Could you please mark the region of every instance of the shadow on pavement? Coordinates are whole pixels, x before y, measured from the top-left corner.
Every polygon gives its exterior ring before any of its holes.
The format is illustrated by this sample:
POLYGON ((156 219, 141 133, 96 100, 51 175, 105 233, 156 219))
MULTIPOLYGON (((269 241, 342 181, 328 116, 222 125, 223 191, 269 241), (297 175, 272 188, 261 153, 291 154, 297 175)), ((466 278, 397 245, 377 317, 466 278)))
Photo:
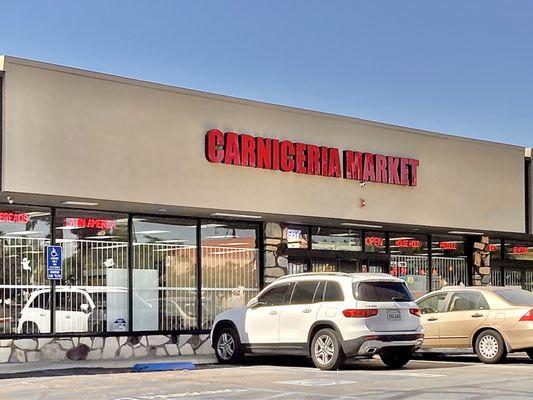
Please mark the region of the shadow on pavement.
MULTIPOLYGON (((415 353, 412 360, 401 370, 427 370, 460 367, 481 363, 475 355, 429 354, 415 353)), ((315 368, 310 358, 295 356, 247 356, 241 364, 235 365, 226 365, 214 363, 210 364, 201 364, 196 366, 196 370, 258 366, 288 367, 315 368)), ((93 367, 89 368, 79 367, 72 368, 28 371, 22 372, 0 374, 0 380, 5 379, 36 377, 112 374, 127 373, 132 373, 131 367, 123 368, 115 368, 93 367)), ((390 370, 377 358, 371 359, 348 360, 342 370, 360 370, 374 371, 390 370)), ((533 365, 533 361, 525 355, 517 354, 511 354, 504 362, 496 365, 533 365)))
MULTIPOLYGON (((285 367, 292 367, 315 368, 310 358, 291 356, 248 356, 240 366, 250 366, 261 365, 285 367)), ((373 359, 366 359, 348 360, 342 370, 390 370, 379 360, 379 356, 373 359)), ((455 362, 420 362, 420 358, 410 361, 402 370, 435 369, 465 366, 465 360, 459 360, 455 362)))
MULTIPOLYGON (((446 363, 454 362, 467 363, 475 363, 482 364, 475 354, 448 354, 426 353, 415 353, 413 359, 414 360, 419 360, 434 361, 446 363)), ((533 364, 533 360, 532 360, 524 353, 515 353, 517 354, 512 353, 507 356, 506 360, 496 365, 515 364, 520 364, 529 365, 533 364)))

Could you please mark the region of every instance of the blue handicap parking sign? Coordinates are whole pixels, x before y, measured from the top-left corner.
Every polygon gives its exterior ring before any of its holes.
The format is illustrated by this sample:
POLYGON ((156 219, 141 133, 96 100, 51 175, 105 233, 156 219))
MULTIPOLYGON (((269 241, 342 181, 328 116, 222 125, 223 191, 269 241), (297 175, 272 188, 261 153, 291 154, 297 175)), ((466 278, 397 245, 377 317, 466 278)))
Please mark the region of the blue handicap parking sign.
POLYGON ((62 280, 62 250, 61 246, 46 246, 47 262, 47 278, 50 280, 62 280))

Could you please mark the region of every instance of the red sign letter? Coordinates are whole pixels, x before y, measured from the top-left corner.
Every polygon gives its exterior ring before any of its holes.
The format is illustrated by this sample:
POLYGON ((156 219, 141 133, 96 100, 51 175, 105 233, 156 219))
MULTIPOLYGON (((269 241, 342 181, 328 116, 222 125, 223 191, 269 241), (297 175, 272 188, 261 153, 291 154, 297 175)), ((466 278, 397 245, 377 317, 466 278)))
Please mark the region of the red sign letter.
POLYGON ((362 180, 362 172, 363 168, 362 153, 358 152, 354 152, 347 150, 344 153, 344 175, 346 179, 362 180))
POLYGON ((214 163, 219 163, 223 161, 224 157, 224 152, 223 148, 224 142, 224 137, 223 133, 219 130, 214 129, 208 131, 206 135, 206 139, 205 146, 206 144, 205 152, 207 160, 214 163))
POLYGON ((238 136, 235 132, 227 132, 225 135, 225 141, 226 145, 224 163, 234 165, 241 165, 241 161, 239 145, 238 136))
POLYGON ((294 171, 295 162, 294 159, 295 149, 294 144, 290 141, 282 141, 280 145, 280 162, 281 170, 285 172, 290 172, 294 171))

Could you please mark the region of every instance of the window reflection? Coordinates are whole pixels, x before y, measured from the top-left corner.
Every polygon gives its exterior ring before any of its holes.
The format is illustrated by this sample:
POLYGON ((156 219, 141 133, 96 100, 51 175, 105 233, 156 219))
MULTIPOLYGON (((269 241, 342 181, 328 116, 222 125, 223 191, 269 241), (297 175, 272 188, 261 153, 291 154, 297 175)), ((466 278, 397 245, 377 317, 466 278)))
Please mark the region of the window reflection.
POLYGON ((133 246, 133 290, 134 294, 133 315, 133 324, 134 330, 188 330, 197 328, 197 290, 196 269, 197 263, 196 230, 197 226, 196 221, 147 218, 133 218, 134 241, 133 246))
POLYGON ((54 225, 57 244, 62 245, 63 257, 63 279, 56 287, 56 332, 91 332, 126 331, 128 327, 128 219, 126 215, 110 213, 73 210, 57 210, 54 225))
POLYGON ((50 212, 45 209, 32 208, 15 206, 4 206, 0 211, 0 334, 18 333, 50 333, 50 312, 47 308, 50 288, 46 275, 46 264, 44 256, 45 247, 50 243, 50 212))
POLYGON ((361 233, 352 229, 324 228, 326 227, 313 227, 311 232, 312 244, 312 248, 315 250, 329 250, 352 251, 362 251, 361 238, 361 233))
POLYGON ((202 328, 209 328, 215 316, 225 309, 243 306, 258 292, 258 255, 256 231, 255 225, 241 223, 202 221, 201 229, 202 269, 202 328))

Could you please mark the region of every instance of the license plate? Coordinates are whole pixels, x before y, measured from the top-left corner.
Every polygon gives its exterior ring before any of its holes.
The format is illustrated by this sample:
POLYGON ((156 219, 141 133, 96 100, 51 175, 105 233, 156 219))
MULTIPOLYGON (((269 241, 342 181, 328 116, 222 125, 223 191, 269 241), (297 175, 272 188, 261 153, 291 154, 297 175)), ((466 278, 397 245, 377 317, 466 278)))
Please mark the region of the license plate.
POLYGON ((387 319, 393 321, 397 321, 401 320, 401 311, 399 310, 387 310, 387 319))

